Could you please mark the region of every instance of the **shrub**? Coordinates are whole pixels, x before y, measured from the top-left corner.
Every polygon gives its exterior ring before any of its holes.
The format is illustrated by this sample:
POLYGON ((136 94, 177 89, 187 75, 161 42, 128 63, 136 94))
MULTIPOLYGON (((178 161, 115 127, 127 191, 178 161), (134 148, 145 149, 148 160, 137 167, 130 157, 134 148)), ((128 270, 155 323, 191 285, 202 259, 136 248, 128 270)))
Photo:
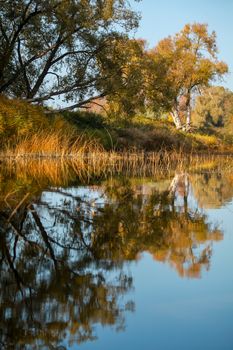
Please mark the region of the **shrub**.
POLYGON ((23 101, 17 100, 12 100, 0 95, 0 139, 3 143, 3 141, 18 137, 27 135, 30 133, 49 127, 49 121, 43 112, 42 108, 31 105, 23 101))
POLYGON ((92 112, 80 111, 77 111, 73 112, 66 112, 62 113, 62 116, 70 123, 79 128, 84 129, 101 129, 105 127, 105 120, 103 116, 99 114, 92 112))

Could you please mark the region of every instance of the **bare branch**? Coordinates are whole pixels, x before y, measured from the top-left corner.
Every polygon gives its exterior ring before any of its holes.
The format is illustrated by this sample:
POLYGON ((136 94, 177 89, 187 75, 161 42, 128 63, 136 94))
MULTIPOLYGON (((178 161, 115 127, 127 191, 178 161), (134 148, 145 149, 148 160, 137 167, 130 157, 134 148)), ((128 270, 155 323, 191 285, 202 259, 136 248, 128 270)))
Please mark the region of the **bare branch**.
POLYGON ((17 49, 19 62, 21 67, 22 67, 23 74, 26 86, 27 92, 29 95, 31 88, 30 83, 27 76, 26 67, 24 65, 21 54, 21 44, 20 46, 21 42, 19 37, 18 39, 18 45, 17 49))
POLYGON ((35 96, 44 80, 45 77, 51 66, 53 58, 55 57, 56 53, 60 46, 63 42, 62 36, 60 33, 52 50, 46 62, 41 74, 39 76, 36 82, 29 95, 29 98, 31 98, 35 96))
POLYGON ((49 110, 45 111, 46 114, 50 114, 62 112, 75 109, 83 106, 91 102, 96 99, 107 96, 106 95, 105 91, 104 93, 102 93, 93 97, 91 97, 85 100, 79 102, 70 106, 63 108, 59 109, 49 110))
POLYGON ((55 59, 51 62, 51 65, 53 65, 59 61, 60 61, 67 56, 71 55, 82 54, 91 54, 92 52, 93 51, 83 50, 79 50, 75 51, 68 51, 63 54, 55 59))
MULTIPOLYGON (((27 102, 31 103, 40 102, 51 99, 53 97, 64 94, 70 92, 72 92, 86 88, 94 87, 93 83, 96 82, 97 78, 93 78, 93 79, 87 82, 85 82, 82 84, 78 85, 78 81, 73 84, 63 89, 55 91, 53 91, 50 93, 49 94, 38 97, 37 98, 27 99, 27 102)), ((54 73, 55 75, 57 74, 55 73, 54 73)))
POLYGON ((49 238, 46 231, 45 230, 37 213, 33 205, 32 204, 29 208, 29 209, 31 212, 35 222, 43 239, 45 244, 49 251, 51 257, 54 263, 54 266, 57 270, 57 263, 53 249, 50 243, 49 238))
POLYGON ((1 92, 8 88, 18 77, 23 71, 26 67, 27 67, 33 62, 44 57, 47 54, 56 46, 54 45, 53 45, 47 49, 48 50, 43 51, 38 54, 33 56, 22 64, 20 67, 16 69, 16 71, 13 76, 0 86, 0 92, 1 92))
POLYGON ((2 23, 1 18, 0 21, 0 29, 5 40, 9 45, 9 39, 6 33, 6 31, 5 31, 3 26, 2 23))

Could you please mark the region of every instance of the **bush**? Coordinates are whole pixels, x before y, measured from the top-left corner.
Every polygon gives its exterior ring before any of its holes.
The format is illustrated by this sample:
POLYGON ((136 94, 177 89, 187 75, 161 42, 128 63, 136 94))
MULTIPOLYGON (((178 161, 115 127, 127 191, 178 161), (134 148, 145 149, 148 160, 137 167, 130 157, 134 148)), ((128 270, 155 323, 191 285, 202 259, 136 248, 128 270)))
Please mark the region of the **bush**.
POLYGON ((72 124, 81 129, 102 129, 106 126, 105 120, 103 116, 99 114, 91 112, 80 111, 76 111, 74 112, 63 112, 62 115, 68 122, 72 124))
POLYGON ((0 137, 1 141, 9 140, 16 137, 24 136, 39 130, 49 127, 49 121, 43 112, 42 108, 31 105, 23 101, 17 100, 12 100, 0 95, 0 137))

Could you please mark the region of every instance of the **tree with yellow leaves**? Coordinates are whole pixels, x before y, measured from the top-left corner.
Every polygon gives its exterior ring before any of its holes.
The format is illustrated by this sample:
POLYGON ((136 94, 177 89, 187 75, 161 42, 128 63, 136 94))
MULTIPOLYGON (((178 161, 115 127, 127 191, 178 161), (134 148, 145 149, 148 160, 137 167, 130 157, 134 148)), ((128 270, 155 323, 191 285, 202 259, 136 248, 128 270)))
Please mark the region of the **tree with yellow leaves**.
POLYGON ((178 129, 190 130, 191 124, 191 112, 192 100, 198 92, 199 94, 202 88, 207 86, 216 79, 221 77, 227 72, 228 68, 225 63, 217 59, 216 32, 208 33, 208 25, 195 23, 191 25, 187 24, 179 33, 172 37, 170 36, 160 41, 156 47, 150 51, 150 56, 154 61, 157 68, 157 74, 150 82, 150 90, 155 90, 157 95, 159 90, 161 97, 161 103, 163 102, 164 108, 171 113, 174 123, 178 129), (159 78, 164 84, 159 87, 157 82, 159 78))

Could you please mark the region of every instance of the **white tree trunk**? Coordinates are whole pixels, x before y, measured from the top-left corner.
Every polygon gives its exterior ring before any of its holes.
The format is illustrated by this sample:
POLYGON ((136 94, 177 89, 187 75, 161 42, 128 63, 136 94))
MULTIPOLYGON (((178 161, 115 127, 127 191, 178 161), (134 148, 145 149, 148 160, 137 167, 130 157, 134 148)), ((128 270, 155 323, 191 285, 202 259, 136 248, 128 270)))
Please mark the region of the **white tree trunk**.
POLYGON ((180 117, 178 111, 175 109, 173 109, 172 114, 171 112, 173 119, 173 120, 177 129, 181 129, 182 127, 182 125, 180 117))
POLYGON ((184 198, 189 192, 189 182, 188 175, 185 171, 185 173, 176 173, 171 182, 168 190, 170 195, 176 195, 174 194, 178 191, 183 194, 184 198))
POLYGON ((191 126, 191 110, 190 106, 187 107, 186 118, 186 131, 190 130, 191 126))

